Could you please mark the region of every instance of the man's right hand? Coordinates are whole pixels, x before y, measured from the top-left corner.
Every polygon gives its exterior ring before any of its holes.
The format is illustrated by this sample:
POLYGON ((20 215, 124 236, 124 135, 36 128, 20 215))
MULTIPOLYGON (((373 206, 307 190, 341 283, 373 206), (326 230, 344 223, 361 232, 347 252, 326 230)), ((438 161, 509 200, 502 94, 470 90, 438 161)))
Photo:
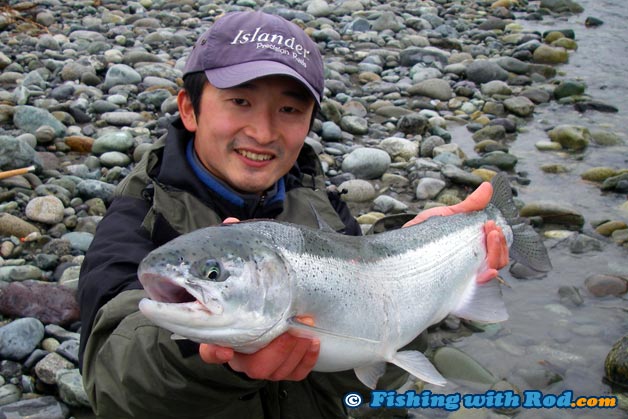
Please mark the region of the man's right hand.
MULTIPOLYGON (((200 344, 199 354, 204 361, 211 364, 228 363, 233 370, 244 373, 252 379, 279 381, 285 380, 292 381, 299 381, 304 379, 314 367, 318 358, 320 347, 319 340, 295 336, 287 332, 275 339, 265 347, 252 354, 245 354, 236 352, 232 349, 210 344, 200 344)), ((307 316, 299 319, 303 324, 313 325, 313 320, 307 316)))

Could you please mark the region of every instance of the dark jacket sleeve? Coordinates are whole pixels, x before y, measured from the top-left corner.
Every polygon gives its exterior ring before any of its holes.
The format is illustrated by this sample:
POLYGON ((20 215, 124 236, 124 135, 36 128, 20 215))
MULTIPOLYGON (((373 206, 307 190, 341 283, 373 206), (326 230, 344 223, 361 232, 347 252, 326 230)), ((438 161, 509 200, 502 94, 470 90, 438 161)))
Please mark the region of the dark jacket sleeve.
POLYGON ((139 199, 127 197, 117 197, 112 203, 104 218, 99 224, 93 241, 81 266, 78 290, 78 295, 81 312, 81 326, 80 363, 82 367, 83 354, 96 314, 100 308, 117 295, 126 290, 142 288, 136 274, 138 265, 144 256, 154 248, 154 246, 147 233, 140 225, 150 207, 148 202, 139 199))

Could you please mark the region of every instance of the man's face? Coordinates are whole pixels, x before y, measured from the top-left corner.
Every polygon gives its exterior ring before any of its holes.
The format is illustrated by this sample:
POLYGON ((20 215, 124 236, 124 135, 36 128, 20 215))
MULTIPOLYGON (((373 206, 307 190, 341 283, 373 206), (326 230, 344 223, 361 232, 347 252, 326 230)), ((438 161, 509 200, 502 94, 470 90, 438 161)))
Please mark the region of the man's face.
POLYGON ((207 83, 201 98, 199 115, 195 116, 185 93, 180 93, 179 106, 181 117, 187 129, 195 133, 194 148, 201 162, 212 174, 238 191, 249 193, 262 193, 288 172, 296 160, 307 135, 314 106, 314 100, 302 84, 288 76, 268 76, 232 88, 218 89, 207 83))

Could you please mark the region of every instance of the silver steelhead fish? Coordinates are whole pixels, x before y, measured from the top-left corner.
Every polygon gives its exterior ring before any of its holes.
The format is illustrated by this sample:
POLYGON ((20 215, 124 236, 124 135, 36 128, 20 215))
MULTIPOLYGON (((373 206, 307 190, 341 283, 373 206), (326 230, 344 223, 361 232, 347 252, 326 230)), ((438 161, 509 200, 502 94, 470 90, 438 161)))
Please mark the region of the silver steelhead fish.
POLYGON ((421 352, 400 350, 429 326, 438 322, 451 313, 462 318, 486 322, 504 321, 508 318, 497 280, 478 285, 476 277, 487 268, 484 223, 492 219, 502 228, 513 258, 539 271, 549 271, 551 265, 541 239, 532 228, 519 219, 507 178, 499 174, 493 181, 494 193, 490 204, 482 211, 445 217, 433 217, 418 225, 371 236, 355 237, 273 221, 244 222, 201 229, 179 237, 151 252, 140 264, 138 275, 150 299, 143 299, 139 305, 141 312, 158 325, 180 336, 199 342, 215 343, 247 354, 256 351, 290 328, 321 340, 320 354, 314 370, 326 372, 354 369, 358 378, 373 389, 387 362, 397 365, 422 380, 442 386, 446 381, 421 352), (294 321, 297 315, 310 315, 316 323, 313 327, 294 321))

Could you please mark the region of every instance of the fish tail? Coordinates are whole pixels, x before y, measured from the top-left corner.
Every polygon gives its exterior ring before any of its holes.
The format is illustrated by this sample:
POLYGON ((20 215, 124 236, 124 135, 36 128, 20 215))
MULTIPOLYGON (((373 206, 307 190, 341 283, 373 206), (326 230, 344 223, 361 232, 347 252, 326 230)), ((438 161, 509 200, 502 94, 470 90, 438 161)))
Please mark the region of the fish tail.
POLYGON ((543 272, 547 272, 551 270, 552 266, 546 249, 540 236, 524 219, 519 216, 519 212, 513 199, 512 190, 508 178, 504 173, 499 173, 492 178, 493 194, 491 200, 491 204, 495 206, 501 213, 511 227, 513 235, 513 241, 510 247, 510 257, 520 263, 536 271, 543 272))

